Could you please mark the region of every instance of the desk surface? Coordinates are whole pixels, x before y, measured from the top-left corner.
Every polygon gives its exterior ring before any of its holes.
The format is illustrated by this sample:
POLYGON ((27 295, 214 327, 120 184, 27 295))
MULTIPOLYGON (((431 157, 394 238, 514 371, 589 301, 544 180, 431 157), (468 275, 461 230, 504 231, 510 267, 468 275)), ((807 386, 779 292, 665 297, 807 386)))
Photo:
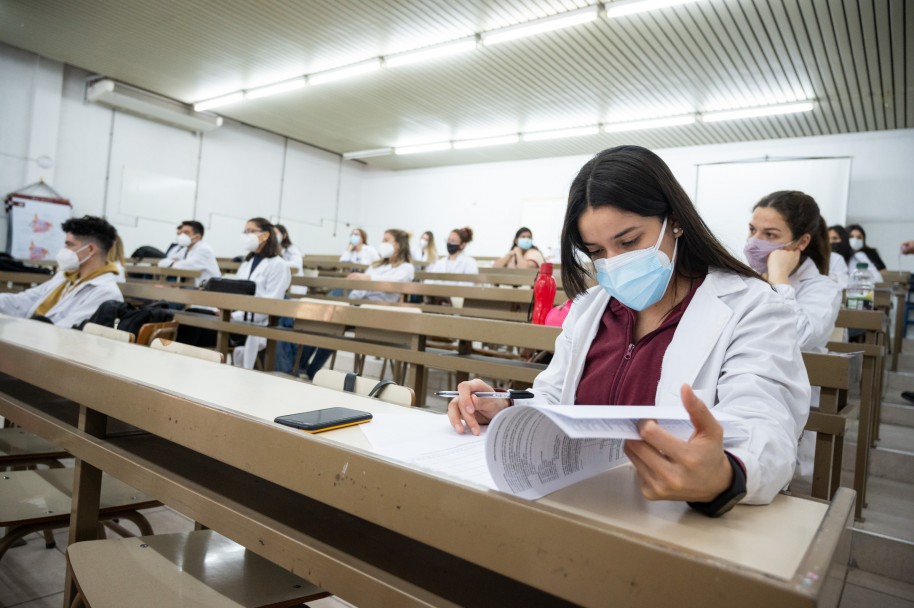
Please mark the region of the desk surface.
MULTIPOLYGON (((840 522, 846 514, 832 513, 826 503, 781 495, 768 507, 740 506, 716 521, 699 515, 681 503, 644 501, 631 468, 625 466, 532 503, 452 480, 444 480, 371 456, 371 447, 358 426, 312 437, 270 422, 277 415, 338 405, 373 411, 424 416, 433 415, 277 377, 198 360, 0 315, 0 371, 117 417, 167 439, 389 529, 548 592, 583 603, 639 585, 666 582, 665 594, 719 580, 720 570, 740 578, 743 587, 750 581, 795 597, 807 596, 828 565, 813 560, 826 520, 840 522), (300 471, 292 473, 277 460, 300 464, 300 471), (136 398, 128 401, 117 393, 127 387, 136 398), (665 571, 672 564, 690 564, 676 573, 665 571), (657 566, 633 572, 629 563, 657 566), (338 482, 341 474, 353 479, 352 487, 338 482)), ((692 592, 720 598, 718 589, 692 592)))

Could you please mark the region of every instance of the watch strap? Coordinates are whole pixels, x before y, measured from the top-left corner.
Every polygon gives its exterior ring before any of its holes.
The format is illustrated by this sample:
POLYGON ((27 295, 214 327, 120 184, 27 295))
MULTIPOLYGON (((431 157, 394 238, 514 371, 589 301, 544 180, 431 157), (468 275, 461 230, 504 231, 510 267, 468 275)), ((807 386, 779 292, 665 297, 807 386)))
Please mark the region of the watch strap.
POLYGON ((729 511, 741 500, 746 496, 746 473, 740 461, 729 452, 725 452, 733 474, 731 485, 719 495, 709 502, 687 502, 690 507, 709 517, 718 517, 729 511))

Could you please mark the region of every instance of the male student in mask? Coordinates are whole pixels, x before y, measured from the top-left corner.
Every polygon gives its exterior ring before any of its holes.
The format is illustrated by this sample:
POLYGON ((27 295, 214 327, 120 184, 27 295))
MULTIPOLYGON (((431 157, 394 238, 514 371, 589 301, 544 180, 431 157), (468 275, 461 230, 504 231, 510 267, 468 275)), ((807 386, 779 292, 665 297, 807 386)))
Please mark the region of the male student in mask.
POLYGON ((58 273, 45 283, 19 293, 0 293, 0 313, 23 318, 42 318, 62 327, 72 327, 89 318, 103 302, 111 300, 124 301, 117 284, 117 266, 107 261, 106 257, 117 236, 117 230, 102 218, 91 216, 69 219, 61 227, 66 232, 64 248, 57 254, 58 273))
POLYGON ((182 269, 197 269, 202 271, 201 277, 197 281, 197 285, 213 277, 220 277, 221 273, 213 249, 207 243, 203 242, 204 228, 203 224, 195 220, 183 221, 179 227, 178 225, 176 242, 166 251, 166 257, 159 261, 158 266, 182 269))

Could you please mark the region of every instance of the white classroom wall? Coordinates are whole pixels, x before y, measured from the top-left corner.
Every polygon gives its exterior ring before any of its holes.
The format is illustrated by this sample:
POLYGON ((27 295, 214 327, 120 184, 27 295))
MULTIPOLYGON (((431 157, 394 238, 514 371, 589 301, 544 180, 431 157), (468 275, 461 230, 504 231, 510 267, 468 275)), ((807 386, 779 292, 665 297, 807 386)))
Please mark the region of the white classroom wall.
MULTIPOLYGON (((218 255, 238 255, 238 235, 244 220, 257 214, 286 224, 295 242, 307 253, 335 253, 343 249, 352 226, 364 227, 375 245, 386 227, 409 229, 416 236, 431 228, 442 245, 450 229, 470 224, 476 236, 469 253, 483 257, 503 254, 521 222, 550 223, 551 230, 561 221, 537 210, 560 207, 573 177, 588 157, 567 157, 402 171, 374 170, 313 147, 231 121, 203 136, 84 102, 84 86, 88 73, 0 44, 0 82, 9 83, 0 99, 0 192, 4 194, 42 178, 74 203, 75 214, 102 214, 117 225, 128 253, 146 243, 163 249, 173 239, 175 218, 186 210, 205 224, 218 255), (147 203, 159 186, 176 194, 162 204, 147 203), (54 160, 54 167, 43 170, 32 160, 44 154, 54 160), (187 199, 189 183, 193 182, 193 198, 187 199)), ((691 197, 695 195, 698 164, 778 157, 852 156, 847 222, 861 222, 867 230, 870 244, 878 248, 889 267, 898 266, 898 243, 914 238, 914 177, 909 160, 914 157, 914 130, 891 131, 658 150, 691 197)), ((0 215, 0 251, 6 247, 6 213, 0 215)), ((914 270, 914 256, 907 256, 900 266, 914 270)), ((538 242, 544 249, 558 244, 538 242)))

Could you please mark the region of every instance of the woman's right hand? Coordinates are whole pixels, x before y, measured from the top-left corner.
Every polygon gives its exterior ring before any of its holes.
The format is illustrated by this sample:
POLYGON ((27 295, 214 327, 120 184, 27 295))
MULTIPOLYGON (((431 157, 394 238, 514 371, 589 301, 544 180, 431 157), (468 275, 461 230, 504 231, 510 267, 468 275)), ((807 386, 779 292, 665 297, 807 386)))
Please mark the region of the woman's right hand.
POLYGON ((495 390, 490 386, 478 378, 469 381, 461 382, 457 387, 459 396, 451 401, 448 407, 448 418, 457 433, 464 433, 465 428, 475 435, 479 435, 481 431, 480 425, 489 423, 498 412, 510 405, 509 399, 483 398, 478 398, 471 393, 476 392, 490 392, 495 390))

